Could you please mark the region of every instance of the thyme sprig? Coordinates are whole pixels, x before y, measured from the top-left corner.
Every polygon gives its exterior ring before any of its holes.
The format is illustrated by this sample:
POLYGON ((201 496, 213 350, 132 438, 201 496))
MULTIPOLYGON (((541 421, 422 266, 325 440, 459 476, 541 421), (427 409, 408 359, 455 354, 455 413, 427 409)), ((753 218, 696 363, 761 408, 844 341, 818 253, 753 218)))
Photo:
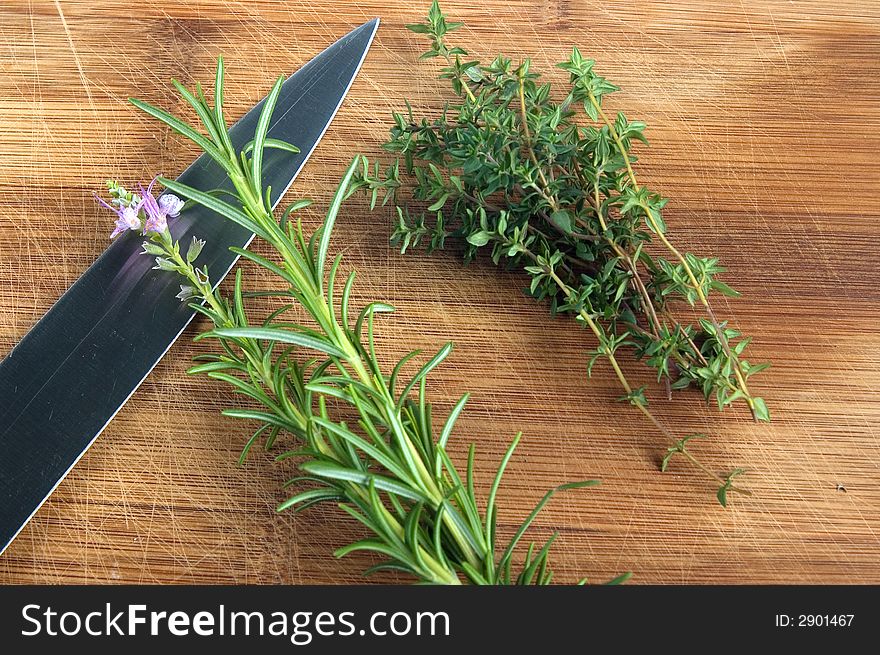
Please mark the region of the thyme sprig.
POLYGON ((673 445, 674 450, 711 477, 724 491, 739 490, 730 483, 734 474, 718 475, 699 462, 680 439, 649 412, 646 387, 632 384, 621 367, 618 354, 627 349, 651 367, 671 398, 672 392, 694 385, 721 409, 743 399, 756 419, 767 421, 770 417, 765 401, 751 392, 747 380, 769 365, 748 363, 743 354, 750 340, 716 317, 709 300, 710 294, 739 295, 717 277, 724 272, 717 259, 682 252, 671 242, 662 212, 668 200, 638 181, 635 171, 634 142, 646 143, 644 122, 607 114, 604 100, 618 88, 596 73, 593 62, 576 49, 558 67, 569 73, 569 87, 562 101, 554 101, 550 83, 543 83, 527 58, 517 65, 502 55, 485 65, 447 41, 447 34, 462 25, 448 21, 435 0, 424 22, 406 27, 428 37, 431 46, 421 57, 445 60, 439 78, 449 81, 454 95, 439 117, 417 119, 408 103, 406 113, 396 113, 385 149, 397 156, 386 171, 364 159, 355 186, 369 193, 371 206, 395 202, 398 222, 391 239, 404 251, 425 242, 429 251, 444 248, 451 239, 462 244, 466 261, 487 250, 495 264, 524 270, 531 278, 528 293, 539 300, 549 300, 551 312, 572 314, 599 342, 587 365, 588 375, 599 358, 607 359, 626 394, 621 398, 636 407, 673 445), (702 306, 707 316, 693 323, 682 317, 681 307, 702 306), (672 257, 651 254, 658 248, 672 257))
MULTIPOLYGON (((374 338, 376 315, 394 310, 385 303, 371 302, 358 311, 351 304, 354 270, 342 282, 341 255, 330 257, 331 233, 360 161, 353 160, 331 202, 321 228, 307 235, 299 216, 309 201, 295 201, 276 220, 271 209, 270 190, 261 186, 261 158, 265 147, 291 149, 290 144, 267 139, 267 128, 283 81, 279 79, 266 99, 253 141, 240 151, 233 148, 222 113, 223 61, 218 62, 214 103, 209 104, 200 88, 195 94, 175 85, 200 118, 207 136, 167 112, 134 99, 136 105, 197 144, 225 169, 234 187, 233 201, 164 177, 157 179, 164 187, 252 231, 271 246, 276 256, 270 260, 249 249, 231 249, 280 281, 273 290, 245 291, 241 268, 236 271, 231 297, 216 292, 206 267, 196 265, 203 243, 195 239, 184 252, 167 227, 149 232, 144 252, 157 257, 157 267, 184 277, 182 296, 215 326, 195 339, 215 342, 219 350, 201 356, 188 373, 205 375, 227 385, 248 404, 222 412, 227 416, 259 424, 242 451, 241 461, 259 441, 269 450, 284 435, 288 446, 276 459, 295 459, 300 473, 285 484, 295 491, 277 509, 300 511, 318 503, 333 502, 371 534, 336 551, 339 557, 358 551, 376 552, 384 559, 366 573, 387 569, 405 571, 421 582, 449 584, 549 584, 553 578, 548 555, 555 533, 544 544, 529 544, 524 559, 515 565, 515 550, 538 513, 556 492, 596 484, 594 480, 564 484, 548 491, 506 543, 499 538, 497 499, 503 474, 522 435, 516 435, 502 459, 482 510, 476 496, 475 445, 470 444, 465 471, 458 470, 446 450, 468 396, 460 398, 438 430, 428 395, 428 375, 453 352, 449 342, 412 372, 408 365, 419 357, 419 350, 405 355, 388 374, 379 363, 374 338), (252 298, 277 297, 283 303, 262 320, 253 318, 252 298), (290 314, 296 307, 307 316, 307 326, 290 314), (339 417, 347 410, 357 415, 353 425, 339 417)), ((114 186, 111 196, 128 204, 148 197, 127 197, 114 186)))

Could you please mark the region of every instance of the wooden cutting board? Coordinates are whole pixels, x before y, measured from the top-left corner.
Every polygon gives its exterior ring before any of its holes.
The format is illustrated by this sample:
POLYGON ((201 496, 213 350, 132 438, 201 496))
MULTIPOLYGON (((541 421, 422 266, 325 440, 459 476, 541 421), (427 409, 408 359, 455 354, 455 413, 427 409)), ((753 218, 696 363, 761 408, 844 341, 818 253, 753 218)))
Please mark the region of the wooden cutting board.
MULTIPOLYGON (((445 10, 468 25, 459 35, 478 56, 533 56, 535 67, 562 81, 552 67, 577 43, 622 90, 609 105, 648 122, 652 148, 641 148, 643 178, 670 198, 667 217, 674 238, 693 251, 720 255, 743 298, 719 303, 719 310, 755 339, 752 358, 775 364, 753 384, 769 401, 775 420, 768 426, 753 424, 741 408, 721 414, 688 395, 666 403, 655 390, 657 412, 683 432, 709 432, 698 453, 716 469, 749 468, 744 481, 756 494, 722 510, 702 478, 679 464, 662 476, 656 468, 665 446, 638 415, 613 400, 621 393, 604 365, 587 381, 584 355, 594 344, 585 332, 520 295, 523 279, 480 262, 464 269, 452 253, 400 255, 388 245, 391 211, 369 212, 359 199, 347 204, 333 244, 360 273, 359 298, 391 301, 399 312, 381 323, 380 345, 389 360, 413 347, 435 348, 452 339, 458 348, 431 384, 440 416, 467 390, 473 393, 453 450, 460 459, 466 441, 476 441, 483 484, 516 430, 526 434, 503 488, 502 520, 508 532, 551 484, 601 477, 603 486, 558 497, 539 518, 535 537, 561 531, 554 558, 558 581, 601 580, 630 569, 642 583, 880 583, 880 301, 877 245, 880 234, 880 9, 874 1, 629 2, 576 0, 447 2, 445 10)), ((130 94, 179 110, 168 79, 209 81, 216 55, 227 58, 229 115, 239 116, 264 93, 278 73, 289 73, 349 29, 378 14, 384 22, 368 60, 332 128, 292 191, 325 205, 353 152, 377 153, 392 112, 408 97, 418 109, 437 110, 445 93, 432 63, 415 63, 424 43, 401 27, 425 14, 428 2, 393 3, 374 0, 145 2, 6 0, 0 7, 0 352, 3 356, 106 246, 110 220, 91 198, 109 176, 130 183, 180 171, 195 150, 125 103, 130 94)), ((231 401, 224 388, 183 374, 194 353, 192 326, 0 560, 0 582, 330 583, 360 581, 368 556, 335 561, 331 553, 361 531, 329 505, 297 516, 274 513, 287 472, 260 453, 241 468, 235 462, 249 427, 217 415, 231 401)), ((630 372, 650 382, 643 368, 632 362, 630 372)))

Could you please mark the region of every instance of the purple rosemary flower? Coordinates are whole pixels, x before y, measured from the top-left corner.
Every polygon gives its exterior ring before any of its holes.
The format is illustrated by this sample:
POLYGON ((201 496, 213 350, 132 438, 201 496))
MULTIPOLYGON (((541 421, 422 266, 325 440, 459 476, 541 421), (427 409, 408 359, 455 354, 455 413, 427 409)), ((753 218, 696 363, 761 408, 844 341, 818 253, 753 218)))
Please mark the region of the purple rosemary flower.
POLYGON ((163 233, 167 228, 167 222, 168 214, 158 203, 152 193, 152 189, 156 182, 156 178, 154 178, 146 189, 139 185, 142 200, 140 209, 144 211, 145 218, 144 227, 144 233, 150 232, 163 233))
POLYGON ((111 235, 111 239, 128 230, 142 230, 145 235, 151 232, 161 234, 167 230, 167 220, 179 216, 185 202, 173 194, 168 193, 164 194, 157 200, 151 192, 158 178, 154 178, 146 189, 139 185, 140 195, 129 194, 121 187, 113 182, 110 191, 113 198, 112 204, 106 202, 96 195, 98 202, 116 214, 115 228, 111 235))
POLYGON ((158 206, 165 212, 167 217, 172 218, 177 217, 185 204, 183 200, 173 194, 167 193, 159 197, 158 202, 158 206))
POLYGON ((163 194, 157 202, 152 193, 152 189, 156 181, 155 177, 145 190, 141 185, 141 208, 145 213, 144 233, 150 232, 163 233, 167 228, 167 219, 178 216, 184 204, 183 200, 172 194, 163 194))
POLYGON ((137 205, 112 206, 96 195, 96 198, 98 202, 115 213, 117 217, 115 221, 115 228, 110 236, 111 239, 128 230, 139 230, 141 227, 141 219, 140 219, 137 205))

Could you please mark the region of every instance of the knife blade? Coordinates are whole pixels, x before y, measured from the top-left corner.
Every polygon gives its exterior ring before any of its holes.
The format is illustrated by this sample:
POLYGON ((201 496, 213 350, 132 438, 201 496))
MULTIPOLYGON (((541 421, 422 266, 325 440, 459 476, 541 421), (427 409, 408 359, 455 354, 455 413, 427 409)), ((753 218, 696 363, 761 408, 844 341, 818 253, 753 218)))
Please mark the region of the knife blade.
MULTIPOLYGON (((142 238, 130 231, 116 240, 47 312, 0 363, 0 555, 104 429, 191 321, 194 311, 175 298, 179 281, 174 276, 152 269, 153 260, 141 254, 142 238)), ((324 50, 283 83, 267 136, 294 143, 300 150, 299 155, 277 149, 266 149, 263 166, 264 185, 271 186, 273 208, 295 179, 333 119, 366 57, 380 21, 375 19, 360 26, 324 50)), ((199 261, 206 263, 216 285, 222 280, 239 258, 228 250, 230 246, 247 247, 254 234, 198 205, 182 213, 170 226, 175 238, 186 244, 194 235, 206 242, 199 261)), ((177 180, 199 189, 232 188, 223 169, 206 155, 200 156, 177 180)), ((262 100, 229 130, 233 145, 239 148, 252 139, 262 106, 262 100)))

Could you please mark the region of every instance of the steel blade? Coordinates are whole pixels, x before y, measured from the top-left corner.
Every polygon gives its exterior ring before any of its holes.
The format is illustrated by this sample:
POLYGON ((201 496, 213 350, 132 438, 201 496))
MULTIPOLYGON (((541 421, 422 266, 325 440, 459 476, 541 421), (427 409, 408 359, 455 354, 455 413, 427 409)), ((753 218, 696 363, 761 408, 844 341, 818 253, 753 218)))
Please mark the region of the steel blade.
MULTIPOLYGON (((140 254, 143 239, 130 231, 112 244, 0 363, 0 550, 1 554, 115 415, 194 317, 193 311, 175 298, 180 282, 174 275, 152 270, 152 258, 140 254)), ((292 143, 302 150, 297 155, 278 149, 265 150, 263 184, 272 187, 273 207, 294 180, 328 127, 359 70, 379 25, 377 18, 352 31, 302 67, 283 84, 268 135, 292 143)), ((254 236, 240 227, 197 205, 172 222, 171 231, 185 245, 193 235, 207 241, 198 262, 207 264, 214 283, 219 283, 237 261, 229 246, 245 247, 254 236)), ((204 190, 230 185, 223 170, 204 154, 180 175, 179 181, 204 190)), ((262 106, 262 100, 231 128, 232 142, 239 148, 252 138, 262 106)))

